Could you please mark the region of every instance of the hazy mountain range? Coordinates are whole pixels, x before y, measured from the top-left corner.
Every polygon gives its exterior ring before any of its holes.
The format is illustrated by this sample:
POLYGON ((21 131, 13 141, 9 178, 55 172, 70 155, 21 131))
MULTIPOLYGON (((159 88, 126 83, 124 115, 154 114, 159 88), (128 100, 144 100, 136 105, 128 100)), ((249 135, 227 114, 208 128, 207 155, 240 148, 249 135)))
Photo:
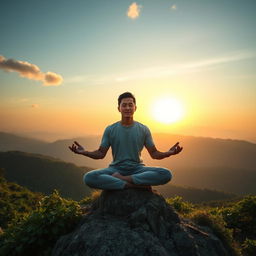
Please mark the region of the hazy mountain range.
MULTIPOLYGON (((41 155, 16 151, 9 151, 7 152, 0 152, 0 173, 3 172, 6 179, 26 187, 33 191, 42 192, 45 194, 50 194, 56 188, 61 194, 61 195, 67 198, 71 198, 76 200, 80 200, 86 196, 90 196, 91 190, 83 182, 83 174, 90 169, 84 167, 82 168, 70 163, 65 162, 54 158, 41 155)), ((156 189, 165 197, 181 196, 185 200, 195 203, 217 200, 224 200, 234 198, 236 198, 236 195, 218 191, 177 186, 170 184, 153 188, 156 189)))
MULTIPOLYGON (((205 189, 213 189, 225 191, 230 193, 245 194, 256 194, 256 188, 255 184, 256 176, 256 144, 245 141, 224 139, 219 139, 163 134, 154 134, 153 137, 158 150, 165 151, 178 141, 184 148, 181 154, 160 161, 151 159, 146 151, 143 151, 142 156, 146 165, 167 167, 173 171, 173 177, 172 184, 195 187, 205 189)), ((71 162, 81 166, 86 166, 90 168, 101 168, 107 166, 111 161, 111 150, 109 150, 106 158, 102 160, 94 160, 78 155, 73 154, 67 147, 75 140, 79 141, 87 150, 94 150, 98 148, 101 138, 100 136, 91 136, 64 140, 60 140, 50 143, 6 133, 0 133, 0 151, 16 150, 33 153, 37 153, 54 157, 64 160, 66 162, 71 162)))
POLYGON ((82 168, 70 163, 65 162, 54 158, 41 155, 28 153, 17 151, 11 151, 7 152, 0 152, 0 167, 4 176, 8 181, 13 182, 26 187, 35 192, 41 192, 45 194, 51 194, 55 188, 65 197, 79 200, 86 196, 90 196, 90 191, 89 187, 85 186, 83 182, 83 174, 90 169, 86 168, 82 168))

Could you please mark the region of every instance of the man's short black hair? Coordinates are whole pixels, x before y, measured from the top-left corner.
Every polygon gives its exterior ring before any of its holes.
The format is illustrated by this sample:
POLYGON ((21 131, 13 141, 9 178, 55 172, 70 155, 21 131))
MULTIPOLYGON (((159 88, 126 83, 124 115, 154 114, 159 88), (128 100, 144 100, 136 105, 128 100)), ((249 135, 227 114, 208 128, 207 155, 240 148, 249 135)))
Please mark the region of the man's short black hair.
POLYGON ((122 93, 118 98, 118 106, 120 106, 120 104, 122 100, 122 99, 127 98, 132 98, 136 106, 136 101, 135 97, 132 93, 128 92, 124 92, 126 93, 122 93))

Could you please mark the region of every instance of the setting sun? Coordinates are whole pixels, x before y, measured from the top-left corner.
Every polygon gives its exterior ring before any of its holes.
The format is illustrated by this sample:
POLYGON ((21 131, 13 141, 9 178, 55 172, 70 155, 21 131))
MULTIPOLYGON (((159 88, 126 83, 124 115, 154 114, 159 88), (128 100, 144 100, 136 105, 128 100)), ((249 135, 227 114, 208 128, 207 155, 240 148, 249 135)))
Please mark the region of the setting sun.
POLYGON ((182 119, 184 114, 184 110, 182 105, 181 102, 176 99, 167 97, 165 98, 161 98, 155 101, 152 106, 152 114, 154 119, 159 122, 167 124, 173 123, 177 121, 182 119))

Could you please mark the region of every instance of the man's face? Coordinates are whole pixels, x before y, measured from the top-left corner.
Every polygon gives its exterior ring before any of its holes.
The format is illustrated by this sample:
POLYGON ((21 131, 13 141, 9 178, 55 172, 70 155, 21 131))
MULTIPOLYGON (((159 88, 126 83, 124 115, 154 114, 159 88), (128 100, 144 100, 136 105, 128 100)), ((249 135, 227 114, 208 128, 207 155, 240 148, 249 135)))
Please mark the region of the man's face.
POLYGON ((134 102, 133 98, 126 98, 122 99, 120 104, 118 108, 119 112, 121 112, 123 118, 124 117, 132 117, 134 113, 136 110, 136 106, 134 102))

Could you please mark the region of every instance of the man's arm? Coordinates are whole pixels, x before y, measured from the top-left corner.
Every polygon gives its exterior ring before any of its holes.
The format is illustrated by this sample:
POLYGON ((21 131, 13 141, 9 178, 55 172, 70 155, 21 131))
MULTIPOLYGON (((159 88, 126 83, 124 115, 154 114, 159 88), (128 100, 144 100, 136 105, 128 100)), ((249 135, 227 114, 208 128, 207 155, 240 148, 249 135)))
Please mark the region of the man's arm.
POLYGON ((77 154, 80 154, 89 157, 93 159, 102 159, 106 156, 108 149, 100 146, 98 150, 92 151, 85 151, 83 147, 77 142, 76 141, 72 144, 71 148, 69 145, 69 149, 73 152, 77 154))
POLYGON ((169 151, 165 152, 161 152, 157 150, 155 146, 150 147, 146 147, 150 155, 153 159, 158 159, 158 160, 166 158, 172 156, 170 155, 175 155, 181 152, 183 148, 179 146, 179 142, 178 142, 173 146, 171 147, 169 151))

